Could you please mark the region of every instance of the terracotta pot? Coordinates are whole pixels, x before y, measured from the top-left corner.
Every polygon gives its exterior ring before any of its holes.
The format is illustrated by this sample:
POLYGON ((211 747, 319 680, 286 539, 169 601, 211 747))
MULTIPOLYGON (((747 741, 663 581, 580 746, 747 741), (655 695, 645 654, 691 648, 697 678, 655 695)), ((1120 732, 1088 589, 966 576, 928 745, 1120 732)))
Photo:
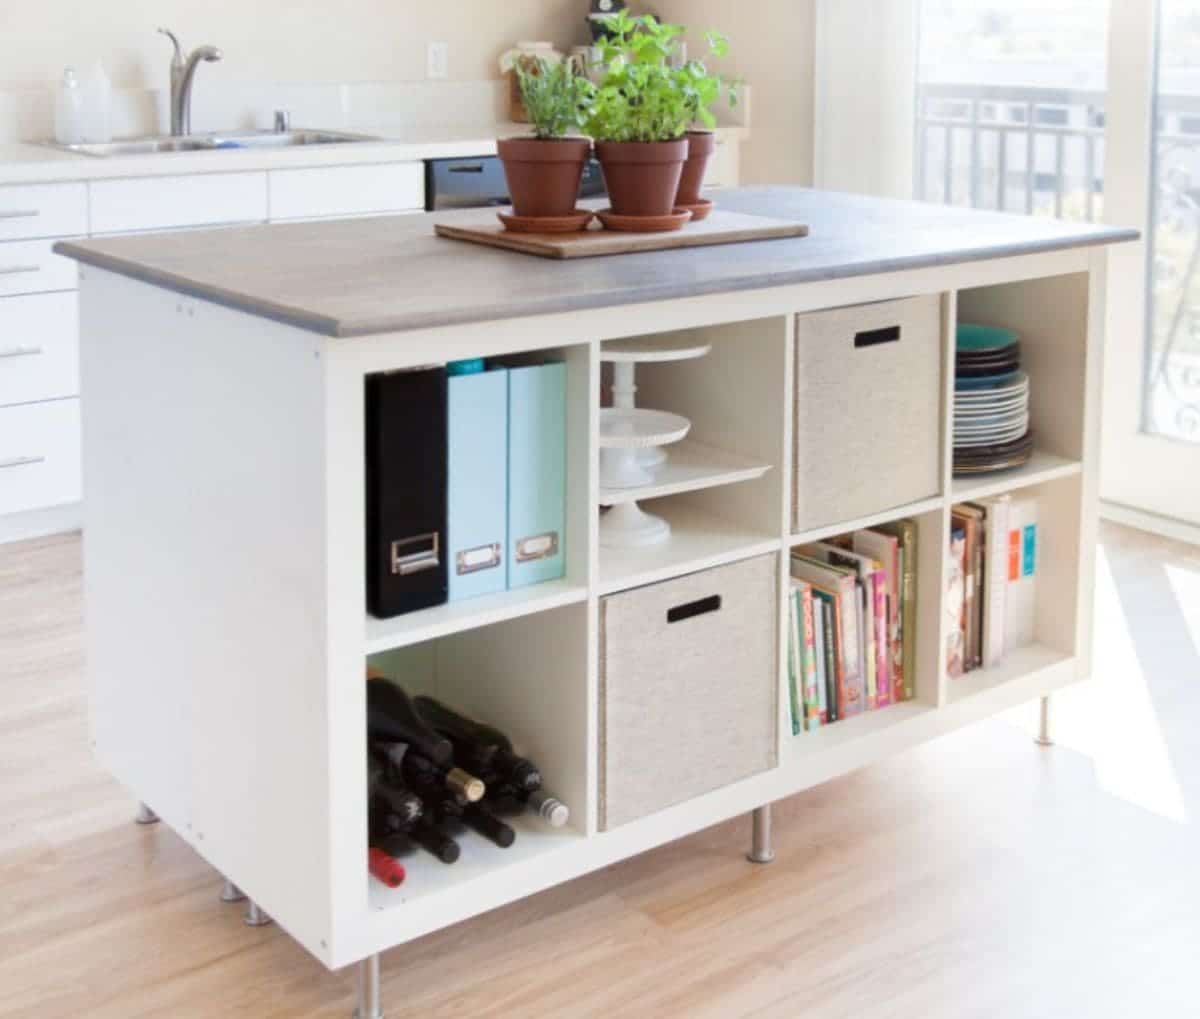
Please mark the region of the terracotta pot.
POLYGON ((612 209, 617 215, 657 217, 669 215, 675 207, 675 200, 688 150, 688 139, 682 138, 674 141, 660 142, 597 142, 595 147, 602 169, 612 209))
POLYGON ((715 150, 716 145, 715 134, 707 131, 689 131, 686 137, 689 145, 687 159, 684 165, 675 205, 689 206, 698 204, 701 199, 700 194, 707 166, 715 150))
POLYGON ((502 161, 514 211, 518 217, 560 217, 570 215, 576 207, 584 165, 590 153, 591 141, 582 138, 541 139, 526 137, 499 140, 497 144, 499 157, 502 161))

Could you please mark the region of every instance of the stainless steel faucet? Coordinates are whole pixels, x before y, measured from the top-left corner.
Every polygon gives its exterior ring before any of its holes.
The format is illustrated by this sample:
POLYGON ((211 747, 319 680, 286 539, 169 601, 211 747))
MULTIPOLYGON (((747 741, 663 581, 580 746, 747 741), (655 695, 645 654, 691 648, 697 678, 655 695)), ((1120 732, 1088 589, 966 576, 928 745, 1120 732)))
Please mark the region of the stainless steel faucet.
POLYGON ((215 62, 222 58, 222 52, 217 48, 209 45, 199 47, 185 57, 177 36, 168 29, 159 27, 157 31, 169 38, 173 45, 174 52, 170 68, 170 132, 172 136, 190 135, 191 95, 194 76, 199 61, 215 62))

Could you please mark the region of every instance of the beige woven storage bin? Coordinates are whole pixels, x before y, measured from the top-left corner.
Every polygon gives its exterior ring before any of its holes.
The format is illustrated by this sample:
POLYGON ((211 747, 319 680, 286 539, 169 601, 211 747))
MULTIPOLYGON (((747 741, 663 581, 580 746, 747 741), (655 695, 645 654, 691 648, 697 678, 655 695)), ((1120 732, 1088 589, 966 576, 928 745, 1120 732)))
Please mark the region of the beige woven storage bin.
POLYGON ((797 317, 795 368, 796 384, 792 532, 796 533, 851 520, 939 494, 941 466, 942 333, 940 297, 933 295, 811 313, 797 317))
POLYGON ((600 604, 600 827, 604 831, 776 766, 777 690, 777 556, 768 555, 605 597, 600 604))

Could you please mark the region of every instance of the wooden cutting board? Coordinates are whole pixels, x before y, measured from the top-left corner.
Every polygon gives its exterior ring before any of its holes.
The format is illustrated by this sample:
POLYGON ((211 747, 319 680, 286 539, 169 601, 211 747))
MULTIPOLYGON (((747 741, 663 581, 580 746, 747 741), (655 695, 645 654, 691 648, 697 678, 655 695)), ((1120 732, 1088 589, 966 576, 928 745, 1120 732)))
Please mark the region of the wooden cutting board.
POLYGON ((492 212, 480 213, 478 221, 456 218, 454 222, 435 223, 435 231, 438 236, 501 248, 547 258, 566 259, 675 249, 742 242, 807 236, 809 229, 807 225, 793 221, 727 211, 716 207, 706 220, 689 223, 680 230, 672 232, 639 234, 604 230, 595 219, 588 230, 570 234, 521 234, 507 231, 492 212))

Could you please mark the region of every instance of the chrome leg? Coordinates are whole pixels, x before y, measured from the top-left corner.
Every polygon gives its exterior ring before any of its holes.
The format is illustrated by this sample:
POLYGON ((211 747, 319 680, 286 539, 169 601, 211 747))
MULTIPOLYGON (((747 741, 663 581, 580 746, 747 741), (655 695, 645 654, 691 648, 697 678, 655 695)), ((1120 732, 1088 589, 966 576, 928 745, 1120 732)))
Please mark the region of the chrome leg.
POLYGON ((1053 745, 1051 711, 1051 699, 1048 695, 1041 698, 1039 706, 1039 713, 1038 730, 1034 740, 1040 745, 1047 746, 1053 745))
POLYGON ((771 804, 767 804, 754 810, 752 814, 752 849, 747 855, 747 859, 754 863, 764 864, 772 862, 775 856, 772 846, 771 819, 771 804))
POLYGON ((254 927, 266 926, 272 923, 271 917, 262 910, 256 903, 251 900, 244 916, 244 922, 247 926, 254 927))
POLYGON ((160 819, 157 814, 144 803, 139 803, 137 812, 135 816, 136 823, 140 825, 149 825, 158 823, 160 819))
POLYGON ((352 1019, 383 1019, 380 988, 380 956, 375 954, 361 961, 358 968, 358 1002, 352 1019))
POLYGON ((232 882, 226 879, 220 896, 221 901, 227 903, 235 903, 245 900, 246 896, 239 887, 232 882))

